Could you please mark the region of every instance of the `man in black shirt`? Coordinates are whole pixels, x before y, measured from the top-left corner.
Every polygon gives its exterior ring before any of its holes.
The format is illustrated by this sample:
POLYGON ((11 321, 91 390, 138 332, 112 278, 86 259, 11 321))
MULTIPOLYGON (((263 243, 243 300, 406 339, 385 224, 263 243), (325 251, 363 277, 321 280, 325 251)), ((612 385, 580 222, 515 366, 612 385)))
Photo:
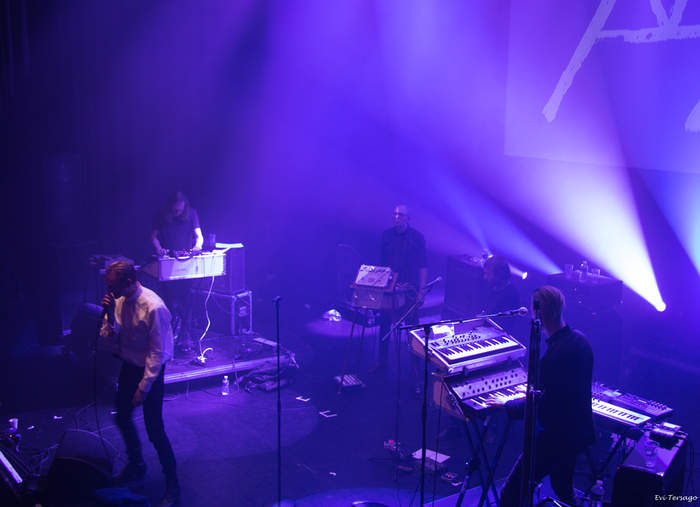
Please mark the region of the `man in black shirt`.
POLYGON ((203 238, 197 211, 189 205, 189 201, 183 192, 178 191, 171 196, 163 209, 154 219, 151 240, 157 255, 165 255, 171 252, 197 250, 202 250, 203 238))
POLYGON ((409 225, 409 217, 407 205, 397 205, 393 212, 393 226, 382 233, 380 265, 392 267, 392 271, 399 273, 398 281, 409 285, 416 291, 417 297, 421 302, 425 295, 423 291, 427 280, 427 267, 425 239, 421 233, 409 225))
MULTIPOLYGON (((591 391, 593 360, 591 347, 582 333, 569 327, 563 319, 564 296, 556 287, 544 286, 534 291, 532 299, 540 303, 542 327, 546 336, 547 349, 540 361, 540 387, 542 395, 538 403, 538 431, 536 439, 534 478, 539 481, 548 474, 553 488, 559 498, 570 505, 574 505, 573 476, 577 455, 594 441, 594 431, 591 401, 591 391)), ((501 493, 501 507, 519 506, 521 493, 521 457, 517 462, 501 493)), ((524 408, 524 398, 506 403, 506 407, 512 418, 521 415, 524 408)))
MULTIPOLYGON (((158 256, 163 256, 168 254, 181 256, 183 252, 196 252, 201 251, 203 244, 203 237, 197 211, 189 205, 189 201, 184 193, 178 191, 171 196, 162 211, 154 218, 151 236, 152 244, 158 256)), ((177 333, 176 340, 178 352, 189 354, 193 348, 193 340, 190 333, 191 309, 191 292, 193 281, 188 279, 163 282, 161 291, 167 306, 173 312, 173 330, 177 333)))
MULTIPOLYGON (((427 279, 427 267, 425 239, 421 233, 409 225, 409 213, 406 205, 401 204, 394 207, 393 215, 393 226, 382 233, 381 246, 380 265, 391 267, 392 271, 398 273, 398 284, 403 285, 407 288, 406 303, 392 312, 383 312, 379 319, 380 325, 380 337, 384 337, 390 329, 393 320, 402 315, 417 301, 422 304, 425 294, 424 289, 427 279)), ((386 363, 388 350, 388 339, 380 344, 380 363, 386 363)), ((417 311, 413 311, 404 321, 408 324, 418 324, 417 311)))

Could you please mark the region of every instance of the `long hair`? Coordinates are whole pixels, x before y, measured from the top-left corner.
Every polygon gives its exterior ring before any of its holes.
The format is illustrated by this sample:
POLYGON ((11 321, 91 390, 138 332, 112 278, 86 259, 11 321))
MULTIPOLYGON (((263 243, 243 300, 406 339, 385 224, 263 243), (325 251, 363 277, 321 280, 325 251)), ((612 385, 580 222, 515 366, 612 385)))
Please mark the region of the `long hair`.
POLYGON ((184 209, 182 215, 179 215, 184 219, 188 219, 190 214, 190 205, 189 200, 185 194, 181 191, 177 191, 171 194, 166 203, 165 207, 163 211, 163 215, 166 221, 172 221, 175 217, 173 211, 174 205, 180 203, 184 202, 184 209))
POLYGON ((495 255, 488 257, 484 263, 484 268, 489 267, 492 269, 496 280, 501 283, 506 284, 510 281, 511 275, 509 264, 505 257, 498 255, 495 255))

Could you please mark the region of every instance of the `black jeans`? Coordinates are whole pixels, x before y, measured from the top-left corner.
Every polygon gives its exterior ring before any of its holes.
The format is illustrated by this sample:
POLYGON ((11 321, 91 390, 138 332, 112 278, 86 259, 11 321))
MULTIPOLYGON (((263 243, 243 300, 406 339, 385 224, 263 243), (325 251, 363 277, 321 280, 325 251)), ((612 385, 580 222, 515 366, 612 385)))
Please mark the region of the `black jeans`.
MULTIPOLYGON (((144 373, 144 368, 132 364, 126 361, 122 361, 117 394, 117 408, 116 422, 125 443, 129 463, 142 463, 143 459, 140 441, 132 417, 133 411, 132 400, 144 373)), ((148 437, 156 449, 166 480, 170 483, 176 483, 176 463, 173 451, 163 425, 162 409, 164 386, 164 375, 165 365, 163 365, 159 375, 152 385, 143 403, 144 422, 148 437)))
POLYGON ((173 332, 178 334, 175 337, 177 345, 181 347, 194 346, 194 341, 191 332, 193 300, 192 291, 194 280, 190 279, 178 280, 161 282, 160 286, 164 301, 170 311, 172 316, 173 332), (178 323, 180 328, 178 333, 178 323))
MULTIPOLYGON (((552 440, 541 433, 537 435, 535 456, 534 477, 538 482, 548 475, 553 489, 559 499, 571 505, 574 504, 573 478, 578 452, 565 449, 565 443, 552 440)), ((520 505, 522 466, 522 454, 518 459, 501 492, 500 499, 500 507, 516 507, 520 505)))

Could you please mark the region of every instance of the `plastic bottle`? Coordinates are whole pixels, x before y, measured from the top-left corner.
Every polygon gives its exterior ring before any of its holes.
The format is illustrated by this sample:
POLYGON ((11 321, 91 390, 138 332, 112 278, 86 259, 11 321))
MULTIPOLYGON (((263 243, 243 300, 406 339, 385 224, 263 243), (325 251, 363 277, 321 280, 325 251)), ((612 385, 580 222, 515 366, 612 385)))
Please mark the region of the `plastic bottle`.
POLYGON ((587 260, 583 260, 580 265, 581 277, 581 281, 584 281, 588 279, 589 271, 589 266, 587 260))
POLYGON ((644 452, 645 466, 648 468, 653 470, 656 466, 657 460, 656 452, 659 445, 659 443, 655 441, 650 438, 649 434, 647 434, 643 437, 644 439, 644 452))
POLYGON ((602 480, 597 480, 595 484, 590 491, 590 501, 591 499, 590 506, 593 507, 603 507, 604 488, 602 480))
POLYGON ((222 396, 228 396, 230 393, 230 387, 228 375, 225 375, 222 380, 221 393, 222 396))

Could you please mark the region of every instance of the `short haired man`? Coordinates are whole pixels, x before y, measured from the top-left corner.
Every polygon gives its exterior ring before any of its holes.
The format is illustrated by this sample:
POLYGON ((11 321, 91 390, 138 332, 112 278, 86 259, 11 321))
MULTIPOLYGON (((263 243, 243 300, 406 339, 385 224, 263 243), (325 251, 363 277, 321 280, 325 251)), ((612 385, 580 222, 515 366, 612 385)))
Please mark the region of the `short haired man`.
MULTIPOLYGON (((573 476, 577 455, 594 441, 594 429, 592 416, 591 391, 593 360, 592 350, 585 337, 581 332, 570 328, 563 319, 564 297, 560 290, 551 286, 544 286, 535 290, 532 296, 533 306, 539 304, 539 315, 546 338, 547 349, 540 361, 540 387, 542 396, 538 404, 538 424, 541 429, 536 436, 534 478, 538 481, 548 474, 554 491, 561 500, 571 505, 574 503, 573 476)), ((520 505, 522 464, 520 456, 501 493, 501 506, 506 507, 520 505)), ((525 402, 521 399, 507 403, 506 407, 512 416, 516 416, 522 412, 525 402)))
POLYGON ((157 452, 166 480, 166 492, 158 507, 167 507, 177 505, 180 491, 176 473, 176 462, 170 442, 165 432, 162 415, 165 364, 173 356, 173 338, 171 326, 171 314, 161 299, 156 293, 140 284, 132 264, 126 261, 117 261, 108 266, 105 276, 108 293, 102 298, 102 306, 107 312, 99 333, 110 349, 122 359, 118 388, 116 422, 126 446, 128 464, 118 477, 119 482, 127 482, 144 478, 146 469, 141 450, 141 445, 132 417, 134 408, 142 404, 146 431, 157 452))
MULTIPOLYGON (((384 311, 380 316, 380 336, 384 337, 392 325, 392 320, 406 312, 410 306, 417 302, 419 306, 423 303, 427 278, 426 244, 423 234, 410 225, 410 217, 408 208, 404 203, 394 206, 393 213, 393 226, 385 230, 382 235, 381 242, 380 265, 391 267, 392 271, 398 273, 398 284, 404 284, 411 289, 406 295, 406 302, 401 308, 397 308, 391 313, 384 311)), ((379 353, 379 365, 386 365, 388 361, 388 340, 380 342, 379 353)), ((405 324, 418 324, 418 313, 415 309, 405 319, 405 324)), ((412 369, 417 379, 419 374, 420 362, 417 357, 412 356, 412 369)), ((416 394, 420 394, 422 383, 416 382, 416 394)))

